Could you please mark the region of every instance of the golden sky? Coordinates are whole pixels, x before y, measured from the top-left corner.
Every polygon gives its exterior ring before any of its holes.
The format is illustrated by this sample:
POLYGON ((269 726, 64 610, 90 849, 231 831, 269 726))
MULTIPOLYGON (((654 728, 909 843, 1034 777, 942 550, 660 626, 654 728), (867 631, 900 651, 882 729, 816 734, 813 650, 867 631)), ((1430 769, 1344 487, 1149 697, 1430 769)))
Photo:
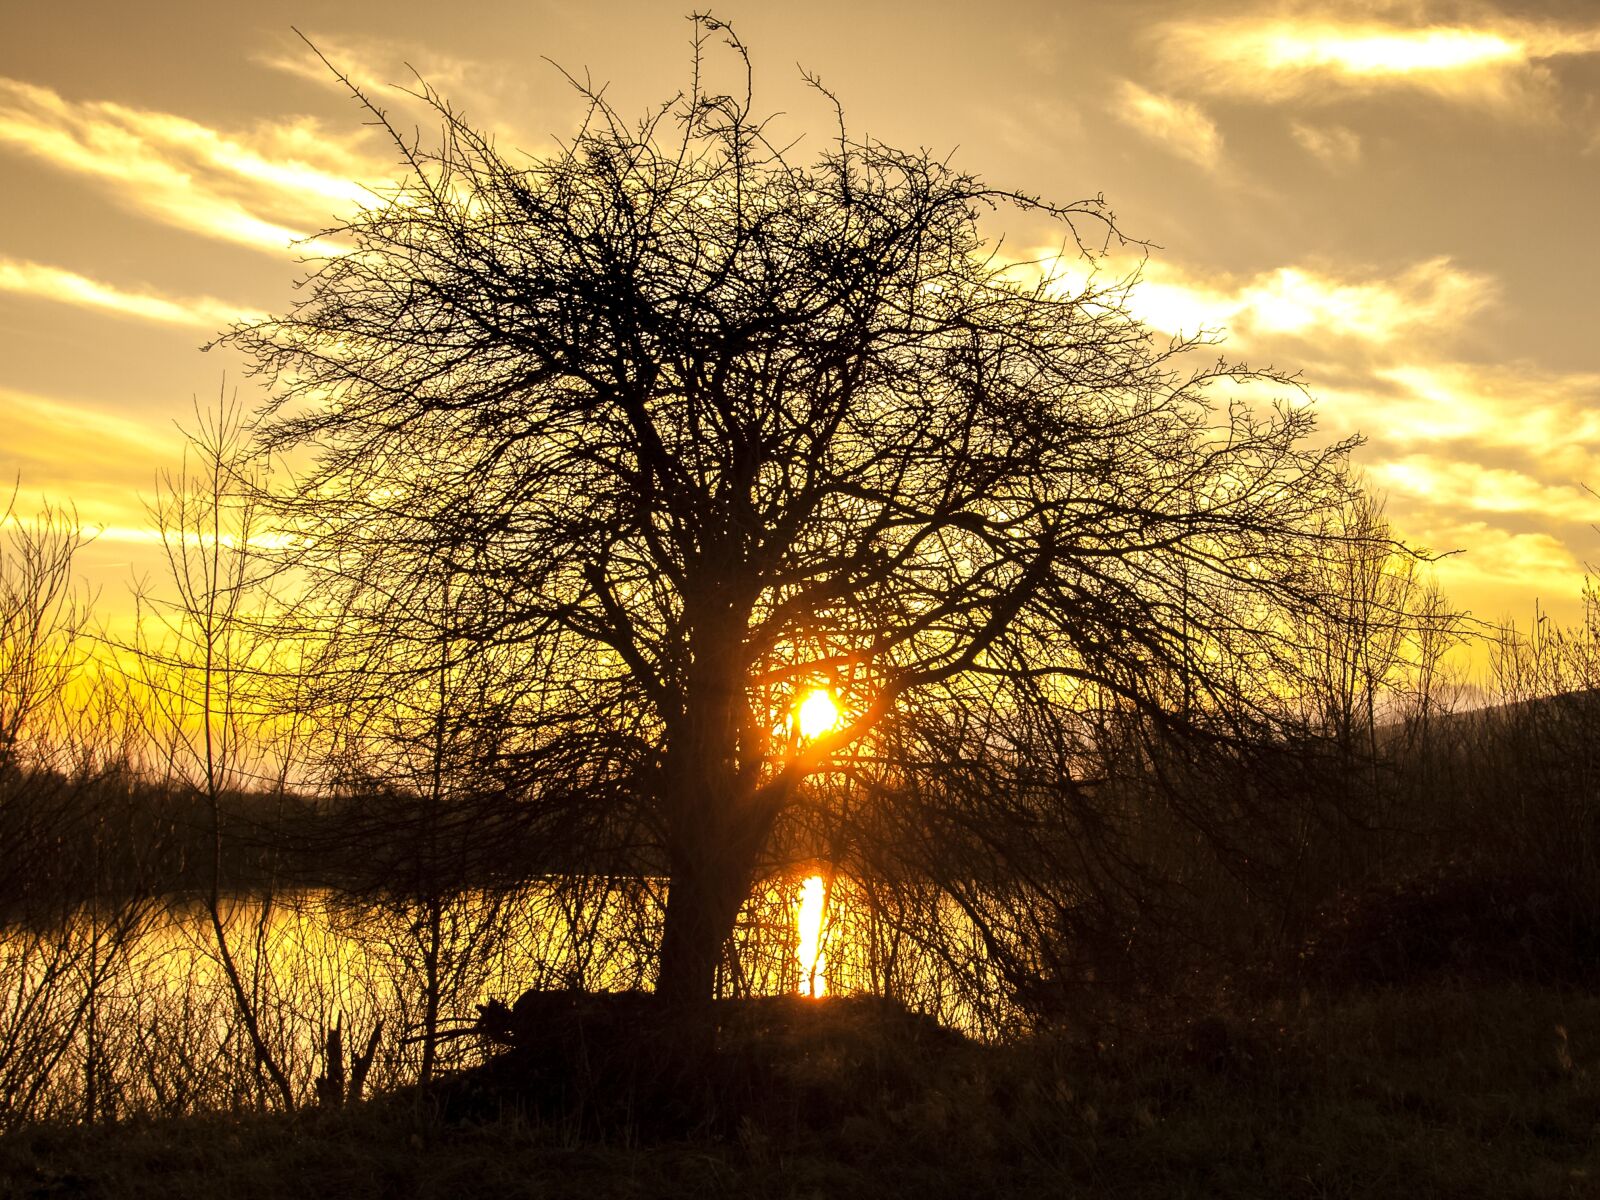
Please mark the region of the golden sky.
MULTIPOLYGON (((1134 306, 1161 332, 1226 329, 1229 357, 1303 373, 1329 436, 1366 435, 1357 459, 1409 540, 1461 553, 1438 571, 1453 601, 1485 619, 1529 618, 1536 598, 1559 617, 1575 614, 1585 563, 1600 562, 1600 456, 1600 230, 1600 6, 1588 0, 1509 4, 1383 2, 1203 6, 1175 0, 990 0, 987 4, 732 0, 713 9, 736 24, 756 63, 756 106, 820 147, 833 115, 802 83, 796 63, 818 74, 843 102, 853 133, 938 152, 1000 186, 1068 202, 1103 192, 1127 232, 1154 244, 1134 306)), ((416 86, 411 67, 503 145, 538 151, 575 127, 582 105, 548 59, 593 78, 625 113, 669 98, 687 81, 689 9, 647 0, 317 4, 63 3, 0 7, 0 481, 21 476, 24 508, 66 500, 103 533, 84 557, 106 605, 116 606, 132 573, 153 564, 143 507, 158 470, 177 463, 178 423, 225 385, 256 401, 238 359, 197 347, 234 318, 283 309, 293 298, 295 239, 313 235, 394 171, 394 154, 290 28, 297 25, 409 128, 426 116, 396 85, 416 86)), ((1042 250, 1047 230, 1009 223, 1007 248, 1042 250)))

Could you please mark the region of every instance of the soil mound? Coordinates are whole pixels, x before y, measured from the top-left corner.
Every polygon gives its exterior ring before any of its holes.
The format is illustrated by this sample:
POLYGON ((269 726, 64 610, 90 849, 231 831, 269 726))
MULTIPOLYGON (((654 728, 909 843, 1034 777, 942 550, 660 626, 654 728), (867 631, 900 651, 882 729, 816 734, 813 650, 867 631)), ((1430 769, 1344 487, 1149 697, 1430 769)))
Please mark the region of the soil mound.
POLYGON ((831 998, 771 997, 718 1001, 692 1013, 674 1009, 643 992, 528 991, 510 1006, 495 1001, 483 1007, 476 1031, 498 1048, 486 1063, 436 1084, 435 1094, 447 1117, 488 1120, 514 1110, 544 1120, 575 1123, 584 1134, 674 1137, 692 1133, 735 1133, 751 1127, 790 1133, 836 1127, 851 1117, 905 1104, 972 1047, 965 1037, 893 1001, 868 996, 831 998))

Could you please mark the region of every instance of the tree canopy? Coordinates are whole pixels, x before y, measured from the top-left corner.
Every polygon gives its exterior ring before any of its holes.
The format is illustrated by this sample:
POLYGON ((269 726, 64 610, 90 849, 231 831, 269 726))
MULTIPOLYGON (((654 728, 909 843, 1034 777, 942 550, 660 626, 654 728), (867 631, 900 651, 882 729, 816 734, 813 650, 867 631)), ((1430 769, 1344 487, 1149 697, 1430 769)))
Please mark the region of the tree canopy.
POLYGON ((273 390, 260 430, 267 448, 309 450, 312 466, 278 497, 297 557, 327 608, 372 636, 362 675, 384 689, 449 668, 474 675, 476 699, 453 717, 494 742, 475 769, 497 771, 556 861, 670 878, 657 990, 682 1002, 705 997, 736 916, 756 880, 787 855, 825 855, 844 871, 921 873, 955 852, 967 882, 1032 877, 1047 854, 1087 853, 1098 819, 1076 755, 1085 708, 1117 708, 1224 739, 1273 722, 1273 680, 1294 669, 1288 615, 1318 606, 1315 565, 1340 537, 1328 520, 1355 494, 1345 443, 1317 444, 1309 405, 1291 379, 1220 362, 1193 369, 1195 342, 1158 340, 1129 311, 1128 282, 1104 279, 1094 247, 1120 236, 1100 200, 1061 205, 988 185, 944 160, 847 134, 801 161, 740 98, 705 93, 700 48, 723 26, 699 17, 694 86, 638 123, 626 121, 597 94, 571 141, 537 158, 506 152, 430 92, 443 137, 429 150, 397 137, 409 174, 336 231, 351 252, 313 263, 293 311, 229 334, 273 390), (1009 259, 980 226, 1012 212, 1056 222, 1087 282, 1009 259), (842 721, 814 738, 799 735, 793 708, 816 687, 836 697, 842 721))

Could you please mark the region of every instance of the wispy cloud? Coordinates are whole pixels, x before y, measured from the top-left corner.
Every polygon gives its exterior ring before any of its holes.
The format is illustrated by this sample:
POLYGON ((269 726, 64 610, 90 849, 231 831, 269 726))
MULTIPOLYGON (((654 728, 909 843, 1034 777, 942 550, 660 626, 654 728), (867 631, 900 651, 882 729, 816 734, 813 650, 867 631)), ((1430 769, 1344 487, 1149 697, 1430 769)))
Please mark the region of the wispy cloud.
POLYGON ((1491 278, 1456 267, 1447 257, 1418 262, 1393 277, 1355 278, 1308 266, 1286 266, 1241 279, 1214 274, 1201 279, 1165 262, 1150 263, 1128 301, 1136 315, 1162 332, 1191 335, 1207 329, 1225 333, 1243 348, 1254 350, 1262 339, 1286 336, 1320 341, 1353 340, 1376 346, 1430 340, 1434 330, 1465 318, 1493 301, 1498 291, 1491 278))
POLYGON ((335 70, 364 91, 419 91, 423 81, 447 93, 455 88, 479 85, 498 70, 483 62, 447 54, 418 42, 378 36, 337 36, 313 31, 308 41, 284 35, 277 45, 252 56, 257 63, 340 93, 347 91, 335 70))
POLYGON ((1544 372, 1528 364, 1489 365, 1439 360, 1422 353, 1357 376, 1337 388, 1316 387, 1320 420, 1332 434, 1365 433, 1370 440, 1360 457, 1373 483, 1390 496, 1389 513, 1408 538, 1436 549, 1466 552, 1439 565, 1439 580, 1453 599, 1497 620, 1537 597, 1564 604, 1575 602, 1584 566, 1580 546, 1596 545, 1590 530, 1600 518, 1600 501, 1583 487, 1600 479, 1600 375, 1544 372))
POLYGON ((150 292, 133 292, 56 267, 0 256, 0 289, 44 299, 107 312, 122 316, 164 324, 186 326, 215 332, 236 322, 262 320, 265 314, 213 298, 174 298, 150 292))
POLYGON ((1492 301, 1496 289, 1490 278, 1455 267, 1448 258, 1423 261, 1391 279, 1352 281, 1305 269, 1286 267, 1255 278, 1241 290, 1239 316, 1252 332, 1351 338, 1375 345, 1386 345, 1401 339, 1412 342, 1419 331, 1436 329, 1446 317, 1458 321, 1492 301))
MULTIPOLYGON (((1377 368, 1360 386, 1323 389, 1329 413, 1343 425, 1360 424, 1395 453, 1433 447, 1436 452, 1465 458, 1471 451, 1483 464, 1515 455, 1539 462, 1544 478, 1587 482, 1600 479, 1600 375, 1547 373, 1527 364, 1490 365, 1436 360, 1416 355, 1409 361, 1377 368)), ((1594 512, 1600 518, 1600 501, 1595 501, 1594 512)))
POLYGON ((1113 111, 1125 123, 1160 144, 1169 151, 1206 169, 1215 169, 1221 158, 1223 139, 1215 123, 1199 106, 1192 102, 1150 91, 1131 81, 1124 80, 1118 90, 1113 111))
MULTIPOLYGON (((0 408, 13 432, 36 431, 48 438, 81 435, 99 449, 89 456, 91 462, 107 461, 127 465, 130 451, 137 451, 140 472, 148 472, 152 453, 157 451, 165 458, 174 444, 171 437, 141 421, 89 404, 0 387, 0 408)), ((8 444, 14 454, 31 445, 27 438, 19 438, 8 444)))
POLYGON ((432 89, 476 128, 514 139, 526 148, 541 142, 520 125, 530 110, 528 86, 523 72, 507 72, 502 65, 448 53, 420 41, 378 36, 330 35, 312 30, 309 37, 315 48, 298 38, 286 36, 275 46, 253 56, 258 64, 341 94, 348 94, 347 84, 335 74, 335 69, 383 111, 433 125, 438 120, 421 96, 425 86, 432 89))
POLYGON ((97 528, 142 529, 150 524, 140 493, 150 488, 158 465, 174 460, 180 446, 178 433, 89 404, 0 387, 0 426, 7 434, 0 442, 0 479, 20 479, 26 493, 71 498, 82 521, 97 528))
POLYGON ((1600 53, 1600 26, 1565 27, 1499 20, 1473 25, 1404 25, 1371 21, 1243 17, 1168 23, 1157 33, 1163 66, 1187 82, 1209 92, 1271 100, 1292 97, 1329 97, 1339 88, 1410 87, 1477 103, 1506 106, 1523 102, 1539 92, 1545 82, 1541 64, 1554 58, 1600 53))
MULTIPOLYGON (((1247 276, 1195 272, 1159 259, 1146 264, 1125 302, 1130 311, 1160 333, 1195 334, 1209 329, 1227 335, 1223 351, 1231 359, 1303 367, 1324 437, 1362 434, 1369 440, 1356 460, 1390 500, 1389 513, 1403 537, 1438 550, 1467 551, 1439 565, 1438 576, 1455 601, 1497 618, 1530 603, 1534 596, 1565 602, 1576 597, 1583 566, 1579 549, 1600 517, 1600 503, 1583 485, 1600 483, 1600 374, 1547 371, 1525 362, 1483 363, 1462 357, 1463 343, 1473 338, 1474 317, 1499 302, 1498 281, 1440 256, 1385 273, 1295 264, 1247 276)), ((1084 277, 1042 255, 1034 270, 1057 273, 1063 287, 1083 286, 1084 277)), ((1277 397, 1280 387, 1236 391, 1245 402, 1277 397)))
POLYGON ((1368 473, 1375 483, 1390 493, 1402 492, 1429 505, 1461 513, 1498 514, 1532 514, 1553 522, 1584 524, 1600 516, 1600 501, 1577 484, 1540 480, 1522 470, 1467 460, 1457 455, 1419 452, 1387 459, 1371 466, 1368 473))
POLYGON ((1562 539, 1548 532, 1509 529, 1486 521, 1457 520, 1452 514, 1440 513, 1436 522, 1413 516, 1410 536, 1436 549, 1464 547, 1468 550, 1437 562, 1432 569, 1446 595, 1481 618, 1492 621, 1528 618, 1534 600, 1541 600, 1547 610, 1573 609, 1581 591, 1584 566, 1562 539))
MULTIPOLYGON (((176 115, 105 102, 71 102, 50 89, 0 78, 0 144, 98 182, 117 203, 171 226, 258 249, 280 251, 372 197, 361 181, 381 180, 388 172, 347 138, 334 137, 309 118, 230 134, 176 115)), ((303 246, 310 254, 337 254, 339 246, 319 239, 303 246)))
POLYGON ((1340 126, 1318 126, 1296 121, 1290 124, 1290 131, 1296 142, 1327 166, 1335 169, 1352 167, 1360 160, 1362 149, 1360 137, 1353 130, 1340 126))
MULTIPOLYGON (((148 498, 156 494, 158 476, 165 468, 175 468, 183 458, 185 441, 177 423, 165 425, 136 420, 94 404, 0 387, 0 424, 9 436, 0 449, 0 481, 21 480, 24 518, 34 497, 70 504, 86 536, 102 547, 111 542, 123 547, 158 547, 164 538, 148 507, 148 498)), ((266 547, 286 544, 281 536, 263 531, 251 537, 251 545, 266 547)))

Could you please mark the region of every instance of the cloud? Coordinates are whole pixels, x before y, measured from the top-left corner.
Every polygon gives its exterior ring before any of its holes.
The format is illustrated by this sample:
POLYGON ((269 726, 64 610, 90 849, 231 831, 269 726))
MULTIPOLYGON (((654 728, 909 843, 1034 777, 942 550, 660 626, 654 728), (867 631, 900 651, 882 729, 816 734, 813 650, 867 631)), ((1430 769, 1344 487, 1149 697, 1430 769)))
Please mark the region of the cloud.
POLYGON ((284 37, 279 45, 251 56, 256 63, 342 94, 348 94, 347 86, 335 75, 335 70, 370 95, 375 90, 421 91, 418 76, 441 91, 479 83, 496 70, 485 62, 448 55, 418 42, 371 36, 335 36, 319 33, 310 38, 311 46, 299 38, 284 37))
POLYGON ((1241 292, 1238 319, 1250 333, 1262 334, 1286 333, 1300 336, 1350 338, 1378 346, 1402 340, 1410 342, 1448 322, 1459 322, 1491 302, 1496 291, 1490 278, 1456 268, 1448 258, 1437 258, 1414 265, 1393 279, 1353 282, 1306 269, 1287 267, 1254 278, 1241 292))
POLYGON ((1584 524, 1600 517, 1600 500, 1576 483, 1553 483, 1539 480, 1517 469, 1492 465, 1451 455, 1412 453, 1377 462, 1368 468, 1369 477, 1382 489, 1392 494, 1402 493, 1427 505, 1461 513, 1530 514, 1552 522, 1584 524))
POLYGON ((1451 603, 1468 609, 1490 621, 1516 615, 1524 616, 1536 597, 1561 620, 1576 618, 1585 567, 1559 537, 1543 531, 1514 531, 1483 521, 1458 521, 1446 515, 1435 523, 1412 522, 1409 532, 1436 549, 1464 548, 1463 552, 1437 562, 1431 570, 1451 603))
MULTIPOLYGON (((1438 577, 1454 602, 1495 617, 1530 604, 1535 595, 1557 603, 1578 596, 1585 546, 1595 545, 1590 526, 1600 521, 1600 502, 1583 485, 1600 486, 1600 374, 1550 371, 1525 362, 1484 363, 1463 359, 1461 349, 1472 346, 1476 316, 1498 303, 1499 282, 1445 258, 1432 258, 1383 274, 1296 263, 1245 276, 1196 272, 1159 260, 1147 263, 1124 301, 1131 312, 1161 333, 1192 335, 1209 329, 1227 335, 1222 351, 1229 359, 1304 367, 1323 439, 1366 435, 1354 461, 1390 499, 1389 513, 1399 534, 1419 545, 1466 552, 1439 565, 1438 577)), ((1251 403, 1281 394, 1281 387, 1231 389, 1230 398, 1251 403)), ((1064 287, 1086 282, 1064 267, 1058 270, 1064 287)), ((1053 269, 1043 255, 1039 270, 1053 269)))
MULTIPOLYGON (((226 133, 182 117, 108 102, 73 102, 46 88, 0 78, 0 142, 60 169, 93 178, 119 203, 143 215, 181 229, 249 247, 277 252, 331 222, 334 212, 346 213, 373 198, 359 180, 379 180, 392 173, 358 150, 353 140, 334 137, 309 117, 260 127, 245 133, 226 133)), ((301 246, 311 254, 338 254, 338 245, 321 238, 301 246)))
POLYGON ((1322 343, 1352 340, 1376 347, 1438 340, 1439 331, 1453 329, 1495 299, 1498 289, 1491 278, 1459 268, 1443 257, 1422 261, 1388 278, 1352 278, 1310 266, 1285 266, 1244 278, 1215 274, 1201 279, 1175 266, 1157 261, 1146 265, 1128 300, 1133 313, 1153 327, 1169 334, 1190 334, 1210 329, 1227 334, 1233 347, 1256 349, 1263 341, 1287 336, 1322 343))
POLYGON ((348 85, 334 73, 335 69, 379 108, 391 114, 403 114, 406 128, 415 120, 425 126, 437 124, 437 115, 420 95, 426 86, 448 102, 454 112, 467 116, 474 127, 528 146, 545 142, 519 127, 533 107, 527 80, 521 73, 505 71, 504 65, 448 54, 422 42, 360 35, 329 36, 318 32, 310 38, 315 50, 299 38, 284 37, 278 46, 253 56, 258 64, 348 97, 348 85))
POLYGON ((131 292, 55 267, 0 256, 0 289, 54 301, 164 324, 187 326, 214 332, 240 321, 264 320, 265 314, 209 297, 177 299, 148 292, 131 292))
POLYGON ((1378 368, 1359 386, 1322 390, 1325 410, 1344 426, 1359 424, 1389 447, 1408 452, 1420 446, 1456 443, 1443 452, 1460 455, 1464 446, 1476 447, 1480 461, 1490 461, 1489 450, 1501 457, 1514 453, 1539 462, 1546 474, 1584 482, 1600 482, 1600 375, 1543 373, 1529 364, 1488 365, 1418 359, 1378 368))
POLYGON ((113 529, 138 530, 150 525, 139 491, 150 488, 158 465, 175 460, 182 448, 177 432, 135 420, 87 404, 0 387, 0 426, 7 434, 0 446, 0 479, 21 479, 24 493, 71 497, 84 523, 113 529))
POLYGON ((1548 86, 1548 75, 1541 64, 1554 58, 1600 53, 1600 26, 1570 28, 1509 21, 1477 25, 1410 26, 1378 22, 1242 17, 1207 21, 1183 21, 1166 24, 1157 34, 1162 65, 1190 84, 1212 93, 1268 100, 1330 97, 1338 88, 1362 90, 1408 86, 1465 101, 1498 106, 1525 106, 1548 86))
POLYGON ((1171 152, 1208 170, 1215 169, 1221 159, 1222 137, 1216 125, 1204 111, 1191 102, 1152 92, 1131 81, 1124 80, 1118 90, 1114 112, 1122 121, 1163 146, 1171 152))
POLYGON ((1331 168, 1343 168, 1355 166, 1360 160, 1362 148, 1360 138, 1353 130, 1340 126, 1314 126, 1296 120, 1290 124, 1290 131, 1295 140, 1309 153, 1331 168))
POLYGON ((1536 596, 1553 605, 1561 619, 1574 618, 1585 562, 1600 550, 1592 531, 1600 517, 1600 501, 1583 486, 1600 483, 1600 375, 1545 373, 1528 364, 1489 365, 1431 360, 1424 354, 1373 371, 1336 390, 1313 386, 1322 425, 1336 435, 1363 431, 1370 439, 1357 458, 1374 484, 1389 495, 1388 513, 1403 536, 1438 550, 1463 550, 1437 566, 1438 580, 1453 601, 1494 619, 1527 607, 1536 596))

